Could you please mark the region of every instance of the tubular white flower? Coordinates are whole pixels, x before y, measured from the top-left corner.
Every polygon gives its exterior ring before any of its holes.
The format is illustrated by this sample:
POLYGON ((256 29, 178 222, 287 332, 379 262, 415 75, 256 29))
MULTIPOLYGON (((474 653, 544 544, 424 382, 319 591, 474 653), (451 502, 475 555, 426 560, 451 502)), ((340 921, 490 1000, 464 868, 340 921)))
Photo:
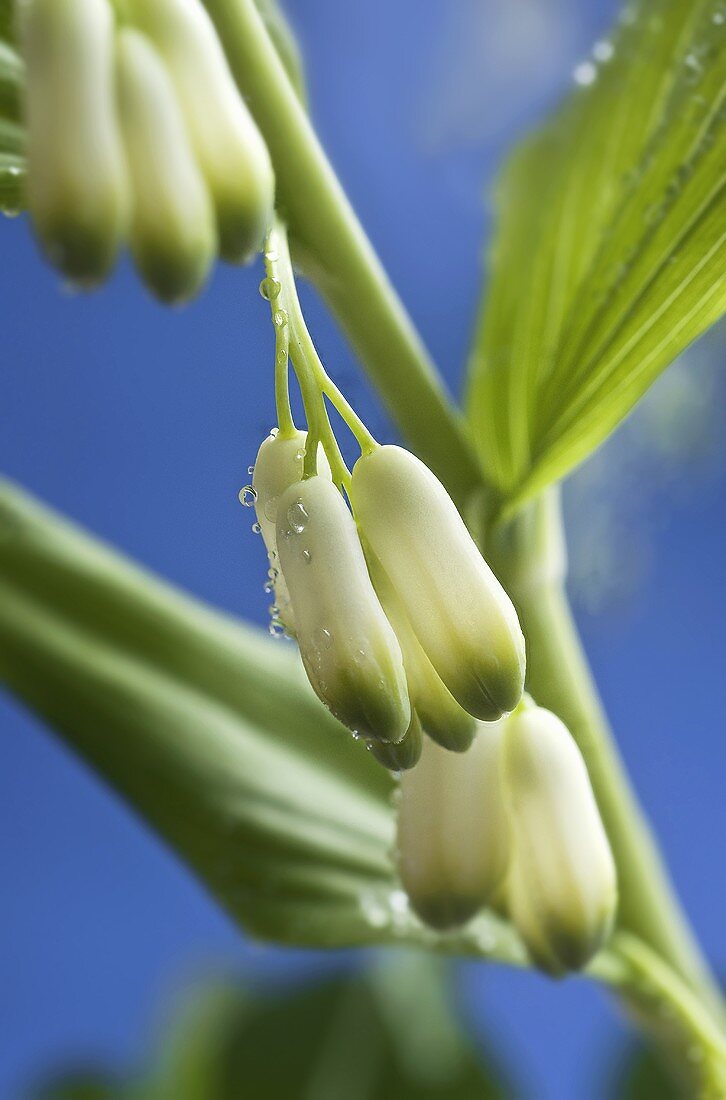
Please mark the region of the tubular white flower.
POLYGON ((471 745, 476 729, 476 720, 458 704, 441 680, 422 648, 411 626, 399 597, 377 559, 371 554, 369 558, 369 566, 376 590, 384 610, 396 634, 402 651, 411 703, 418 715, 425 732, 443 747, 452 751, 463 752, 471 745))
POLYGON ((196 164, 172 83, 161 57, 144 35, 130 27, 120 30, 117 46, 117 80, 120 118, 133 195, 132 202, 131 247, 137 267, 151 290, 165 302, 180 302, 192 296, 204 282, 216 252, 216 233, 212 204, 203 178, 196 164))
POLYGON ((424 733, 419 717, 413 709, 409 726, 403 738, 397 743, 369 740, 368 747, 376 759, 385 767, 394 772, 403 772, 414 768, 419 761, 422 753, 424 738, 424 733))
POLYGON ((509 910, 536 964, 551 973, 582 968, 605 941, 612 926, 617 902, 617 886, 615 865, 582 756, 567 728, 553 713, 531 705, 507 719, 503 755, 504 794, 509 811, 513 840, 512 870, 508 886, 509 910))
POLYGON ((28 127, 28 205, 38 235, 51 262, 73 280, 86 285, 101 281, 114 264, 127 224, 127 191, 124 164, 116 118, 113 79, 113 15, 107 0, 28 0, 19 7, 22 50, 27 69, 25 109, 28 127))
MULTIPOLYGON (((290 434, 271 433, 261 444, 255 461, 252 484, 255 494, 255 507, 257 518, 270 563, 278 617, 289 634, 295 634, 294 613, 285 579, 280 570, 277 551, 276 525, 279 499, 289 487, 302 481, 307 432, 296 430, 290 434)), ((317 455, 317 475, 332 481, 331 470, 323 448, 319 443, 317 455)))
POLYGON ((454 754, 425 738, 420 762, 402 777, 397 839, 399 873, 413 908, 426 923, 441 929, 463 924, 494 899, 506 876, 510 846, 508 822, 501 789, 500 766, 502 722, 491 724, 478 723, 477 735, 467 752, 454 754))
POLYGON ((152 38, 169 67, 185 117, 198 162, 207 181, 215 204, 221 254, 227 261, 246 262, 261 248, 264 236, 271 223, 274 199, 274 176, 267 147, 234 81, 213 24, 202 4, 194 0, 126 0, 126 5, 133 21, 152 38))
POLYGON ((400 646, 375 594, 368 572, 353 517, 333 483, 318 475, 291 487, 279 498, 276 533, 278 556, 294 609, 297 638, 303 662, 312 687, 334 715, 350 729, 364 737, 391 742, 401 741, 410 725, 411 714, 400 646))
POLYGON ((352 472, 352 500, 361 529, 394 585, 421 646, 444 684, 463 708, 480 719, 494 721, 517 705, 523 690, 525 662, 524 641, 514 607, 477 548, 445 489, 427 467, 410 453, 396 446, 383 446, 360 458, 352 472))

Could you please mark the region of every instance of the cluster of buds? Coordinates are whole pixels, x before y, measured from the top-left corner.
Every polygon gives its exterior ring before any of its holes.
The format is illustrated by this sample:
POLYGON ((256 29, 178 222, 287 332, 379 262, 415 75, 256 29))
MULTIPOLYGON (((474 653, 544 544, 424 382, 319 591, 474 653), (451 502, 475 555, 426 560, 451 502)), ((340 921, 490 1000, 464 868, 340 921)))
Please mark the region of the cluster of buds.
POLYGON ((50 261, 77 285, 92 285, 105 279, 127 239, 139 272, 150 290, 165 302, 180 302, 194 295, 203 284, 216 255, 236 264, 248 261, 259 250, 272 219, 274 179, 267 148, 235 84, 210 17, 198 0, 24 0, 19 13, 20 40, 28 75, 25 111, 28 130, 28 205, 38 235, 50 261))
POLYGON ((605 942, 612 928, 617 900, 616 869, 582 756, 567 728, 555 715, 525 699, 515 713, 496 723, 481 726, 469 752, 456 758, 427 743, 418 767, 402 777, 398 829, 399 873, 413 907, 425 922, 441 930, 464 923, 488 905, 509 915, 535 964, 552 975, 582 968, 605 942))
POLYGON ((306 433, 295 430, 274 434, 262 444, 255 464, 253 486, 259 527, 267 546, 276 598, 275 610, 290 635, 295 635, 310 683, 321 700, 355 735, 366 739, 379 761, 396 771, 414 767, 421 754, 425 732, 446 749, 463 752, 471 745, 478 719, 494 721, 517 706, 522 694, 525 668, 524 641, 513 605, 483 559, 445 489, 422 462, 398 446, 376 446, 361 456, 353 469, 349 489, 352 512, 319 454, 316 475, 303 478, 306 433))

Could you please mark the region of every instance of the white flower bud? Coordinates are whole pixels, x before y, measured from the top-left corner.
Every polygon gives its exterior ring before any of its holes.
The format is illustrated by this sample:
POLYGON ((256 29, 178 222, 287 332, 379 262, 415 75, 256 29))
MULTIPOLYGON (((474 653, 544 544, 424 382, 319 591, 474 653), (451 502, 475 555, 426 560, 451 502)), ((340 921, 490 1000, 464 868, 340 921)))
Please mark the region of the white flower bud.
POLYGON ((492 724, 479 723, 474 743, 466 752, 454 754, 425 738, 420 763, 402 776, 397 839, 400 876, 413 908, 426 923, 441 929, 463 924, 494 899, 505 878, 509 853, 509 832, 500 779, 500 761, 502 726, 501 722, 492 724))
POLYGON ((221 256, 232 262, 246 262, 261 248, 265 234, 272 221, 274 197, 274 176, 267 147, 235 83, 212 21, 199 0, 125 0, 130 16, 153 40, 169 67, 185 117, 197 160, 210 188, 216 210, 221 256))
POLYGON ((316 693, 338 719, 350 729, 364 737, 393 742, 402 740, 410 724, 411 714, 400 647, 375 593, 368 572, 353 518, 336 486, 318 475, 291 487, 279 498, 276 533, 279 562, 288 587, 294 609, 297 638, 306 673, 316 693))
POLYGON ((137 267, 148 286, 162 300, 175 303, 191 297, 204 282, 216 252, 216 233, 212 204, 206 185, 195 161, 170 77, 158 52, 143 34, 130 27, 120 31, 117 46, 117 80, 120 118, 132 190, 131 247, 137 267))
POLYGON ((425 654, 409 622, 400 600, 389 579, 373 554, 369 557, 369 566, 376 590, 384 610, 396 634, 402 651, 411 703, 418 715, 425 732, 443 747, 455 752, 463 752, 471 745, 476 729, 476 720, 458 704, 441 680, 425 654))
POLYGON ((609 843, 598 811, 587 770, 576 743, 560 719, 543 708, 529 706, 507 719, 503 755, 504 792, 510 815, 513 843, 512 868, 508 885, 510 913, 535 962, 551 974, 584 967, 607 938, 613 923, 617 900, 616 870, 609 843))
MULTIPOLYGON (((307 432, 296 430, 289 435, 277 432, 268 436, 261 445, 255 461, 252 484, 255 495, 255 508, 258 522, 271 566, 270 573, 274 589, 278 617, 289 634, 295 634, 295 621, 286 581, 280 570, 277 551, 276 525, 279 499, 289 487, 302 481, 307 432)), ((323 448, 319 443, 317 455, 317 475, 332 481, 331 470, 323 448)))
POLYGON ((424 733, 418 716, 413 709, 409 727, 401 741, 395 743, 370 740, 368 746, 374 757, 385 767, 394 772, 401 772, 409 770, 417 764, 421 757, 424 740, 424 733))
POLYGON ((28 0, 19 8, 22 49, 27 69, 25 109, 28 127, 28 205, 38 235, 51 262, 73 280, 86 285, 102 280, 113 266, 126 229, 128 208, 125 172, 116 116, 113 80, 113 14, 107 0, 28 0))
POLYGON ((428 468, 410 453, 396 446, 383 446, 360 458, 353 469, 351 497, 360 527, 396 589, 421 646, 446 687, 465 710, 482 720, 496 720, 518 704, 523 689, 525 662, 524 641, 514 607, 480 553, 448 494, 428 468))

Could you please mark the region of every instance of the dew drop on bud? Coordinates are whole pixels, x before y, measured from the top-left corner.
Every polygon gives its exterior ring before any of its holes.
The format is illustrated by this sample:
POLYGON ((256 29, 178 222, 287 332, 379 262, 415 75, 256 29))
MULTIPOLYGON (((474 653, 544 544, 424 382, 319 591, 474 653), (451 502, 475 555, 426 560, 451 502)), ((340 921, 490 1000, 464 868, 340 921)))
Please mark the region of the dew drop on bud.
POLYGON ((239 491, 238 498, 241 504, 246 507, 253 507, 257 499, 257 493, 252 485, 246 485, 239 491))
POLYGON ((252 532, 256 534, 260 534, 261 532, 261 527, 259 523, 260 522, 256 522, 252 524, 251 528, 252 532))
POLYGON ((294 533, 301 534, 305 529, 309 516, 301 500, 297 501, 289 507, 287 514, 288 522, 294 533))

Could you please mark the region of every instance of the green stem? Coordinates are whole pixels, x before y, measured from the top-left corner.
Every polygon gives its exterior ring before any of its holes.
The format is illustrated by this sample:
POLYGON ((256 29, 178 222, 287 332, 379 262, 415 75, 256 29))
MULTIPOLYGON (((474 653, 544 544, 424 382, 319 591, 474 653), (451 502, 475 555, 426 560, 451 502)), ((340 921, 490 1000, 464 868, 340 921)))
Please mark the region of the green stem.
POLYGON ((717 1018, 722 1017, 723 1003, 715 983, 685 920, 646 822, 635 797, 611 733, 575 627, 564 588, 565 558, 558 496, 551 492, 506 526, 491 531, 487 549, 492 564, 517 606, 528 645, 528 689, 539 703, 554 711, 565 721, 583 753, 617 863, 620 895, 618 927, 634 934, 656 951, 703 999, 717 1018))
MULTIPOLYGON (((295 432, 295 425, 290 405, 289 390, 289 329, 286 312, 274 295, 269 298, 275 334, 275 401, 280 437, 292 437, 295 432)), ((265 249, 264 260, 268 286, 281 286, 279 275, 279 254, 276 249, 275 231, 271 230, 265 249)))
POLYGON ((481 478, 461 414, 452 404, 414 328, 363 231, 329 163, 252 0, 204 0, 220 34, 235 79, 255 117, 270 150, 277 177, 277 203, 290 229, 296 259, 315 283, 357 351, 370 376, 410 445, 442 480, 461 507, 481 478))

